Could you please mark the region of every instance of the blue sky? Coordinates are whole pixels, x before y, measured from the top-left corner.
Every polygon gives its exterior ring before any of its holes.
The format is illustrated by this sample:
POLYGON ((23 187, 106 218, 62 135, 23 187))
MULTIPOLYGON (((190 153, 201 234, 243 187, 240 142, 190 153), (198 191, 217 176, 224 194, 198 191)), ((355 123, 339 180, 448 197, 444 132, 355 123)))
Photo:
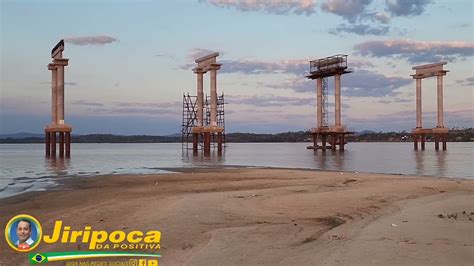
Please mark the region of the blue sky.
MULTIPOLYGON (((66 72, 66 122, 72 125, 76 134, 99 133, 132 134, 170 134, 180 132, 182 93, 196 94, 196 75, 191 71, 195 58, 208 52, 218 51, 222 68, 218 73, 218 92, 226 94, 226 132, 276 132, 305 130, 315 126, 315 83, 304 78, 311 60, 340 53, 349 55, 349 65, 355 72, 342 76, 343 124, 354 130, 408 130, 415 126, 415 85, 410 76, 412 66, 444 60, 448 62, 444 94, 445 122, 447 127, 473 127, 473 74, 473 1, 390 0, 386 1, 364 0, 304 0, 282 1, 236 0, 161 1, 145 0, 22 1, 2 0, 1 5, 1 84, 0 133, 28 132, 39 133, 50 121, 51 75, 46 66, 51 61, 50 50, 61 38, 66 40, 65 57, 70 59, 66 72)), ((436 78, 423 80, 423 98, 424 126, 435 127, 436 101, 436 78)), ((209 91, 209 77, 205 75, 205 92, 209 91)), ((330 124, 335 113, 330 105, 330 124)), ((334 101, 331 93, 328 101, 334 101)))

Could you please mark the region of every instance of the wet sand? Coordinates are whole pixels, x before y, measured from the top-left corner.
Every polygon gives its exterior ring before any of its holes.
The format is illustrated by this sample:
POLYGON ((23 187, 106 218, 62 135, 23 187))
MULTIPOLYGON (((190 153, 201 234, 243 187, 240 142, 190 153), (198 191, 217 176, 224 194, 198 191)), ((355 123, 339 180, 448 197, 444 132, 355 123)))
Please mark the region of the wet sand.
MULTIPOLYGON (((417 265, 472 265, 474 258, 474 180, 467 180, 375 174, 282 169, 236 169, 193 169, 174 174, 152 175, 80 177, 61 181, 62 185, 50 191, 24 194, 0 200, 1 225, 5 225, 9 218, 20 213, 30 214, 41 220, 44 232, 51 232, 55 220, 62 220, 73 228, 81 229, 90 224, 94 230, 158 230, 162 231, 160 265, 417 265)), ((27 256, 11 250, 4 241, 0 241, 0 265, 28 265, 27 256)), ((59 244, 47 245, 43 243, 35 251, 87 250, 86 244, 59 244)), ((4 239, 3 229, 0 238, 4 239)))

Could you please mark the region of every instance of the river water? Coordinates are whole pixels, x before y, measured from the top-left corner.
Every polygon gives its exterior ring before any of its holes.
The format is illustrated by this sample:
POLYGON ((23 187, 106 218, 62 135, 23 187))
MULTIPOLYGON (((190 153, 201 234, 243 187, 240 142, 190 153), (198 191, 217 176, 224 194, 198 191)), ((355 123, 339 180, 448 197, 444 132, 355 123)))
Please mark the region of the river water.
POLYGON ((167 173, 161 168, 189 167, 250 166, 316 169, 342 171, 384 173, 459 178, 474 178, 474 143, 448 143, 448 150, 435 152, 433 143, 427 143, 426 151, 414 151, 412 143, 348 143, 344 152, 336 151, 316 152, 305 148, 310 143, 228 143, 221 158, 214 154, 208 159, 201 156, 194 157, 191 152, 182 152, 180 143, 124 144, 71 144, 71 159, 47 159, 44 155, 44 144, 0 144, 0 198, 6 197, 28 191, 41 190, 54 185, 56 179, 85 175, 90 176, 102 174, 134 174, 167 173))

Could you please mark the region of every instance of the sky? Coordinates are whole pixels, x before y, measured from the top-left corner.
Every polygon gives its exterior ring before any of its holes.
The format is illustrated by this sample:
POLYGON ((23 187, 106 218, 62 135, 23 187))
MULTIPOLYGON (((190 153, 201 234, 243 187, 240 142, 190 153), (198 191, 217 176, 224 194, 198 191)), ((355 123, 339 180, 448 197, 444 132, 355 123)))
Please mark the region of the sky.
MULTIPOLYGON (((217 75, 217 94, 225 93, 225 111, 226 132, 271 133, 306 130, 316 126, 316 81, 304 77, 309 71, 309 61, 337 54, 348 54, 348 66, 353 72, 342 76, 342 122, 350 130, 400 131, 415 128, 415 83, 411 76, 413 66, 442 61, 448 62, 444 69, 450 70, 444 78, 444 93, 445 127, 474 127, 474 63, 473 1, 469 0, 278 0, 58 0, 1 0, 0 134, 21 132, 40 133, 51 120, 51 73, 46 67, 51 61, 51 50, 59 40, 65 39, 64 57, 69 58, 69 64, 65 69, 65 122, 73 126, 73 134, 96 133, 166 135, 181 132, 183 94, 196 95, 196 76, 193 72, 194 59, 212 52, 219 52, 218 62, 223 64, 217 75)), ((423 127, 436 127, 436 77, 423 79, 423 127)), ((329 124, 334 124, 334 81, 329 78, 329 124)), ((209 73, 204 78, 204 92, 209 94, 209 73)))

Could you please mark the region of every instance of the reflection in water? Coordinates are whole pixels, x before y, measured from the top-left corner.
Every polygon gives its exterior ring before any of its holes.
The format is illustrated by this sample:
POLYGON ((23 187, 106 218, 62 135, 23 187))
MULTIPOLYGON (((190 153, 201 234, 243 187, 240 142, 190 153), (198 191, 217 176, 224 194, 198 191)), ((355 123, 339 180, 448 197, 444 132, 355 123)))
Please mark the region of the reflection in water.
POLYGON ((426 175, 428 170, 436 170, 438 176, 447 176, 446 169, 446 165, 447 151, 432 152, 430 151, 422 151, 413 151, 414 159, 416 163, 415 169, 417 175, 426 175))
POLYGON ((197 163, 199 164, 220 165, 224 164, 225 160, 225 150, 224 148, 220 156, 217 151, 218 150, 211 150, 211 154, 210 156, 206 156, 201 152, 200 152, 196 155, 194 155, 192 151, 185 151, 187 150, 182 151, 182 161, 185 163, 195 164, 197 163))
POLYGON ((326 151, 322 151, 320 152, 316 150, 312 153, 314 153, 314 157, 316 161, 316 167, 319 169, 327 169, 327 162, 328 158, 327 153, 326 151))
POLYGON ((36 144, 17 144, 0 145, 0 179, 25 178, 31 178, 35 179, 66 174, 68 176, 87 174, 144 173, 152 173, 159 172, 161 168, 190 167, 203 167, 228 165, 299 168, 303 168, 342 171, 349 171, 405 174, 409 175, 418 174, 423 175, 472 178, 474 171, 473 165, 470 159, 474 157, 474 143, 450 143, 450 150, 446 152, 429 150, 414 152, 412 143, 351 143, 344 152, 327 150, 325 154, 320 150, 316 153, 306 149, 307 143, 230 143, 220 158, 214 149, 210 157, 203 157, 201 151, 198 156, 194 158, 192 151, 182 153, 181 144, 177 143, 165 144, 78 144, 74 146, 74 157, 70 159, 57 158, 45 159, 44 154, 44 145, 36 144))
POLYGON ((182 153, 181 143, 127 144, 74 144, 74 157, 70 159, 64 158, 44 158, 44 144, 10 144, 0 145, 0 198, 18 193, 26 189, 37 190, 53 184, 51 177, 60 176, 107 174, 134 174, 163 173, 162 168, 191 167, 234 166, 302 168, 341 171, 383 173, 473 178, 474 167, 470 158, 474 158, 474 142, 450 143, 449 151, 439 151, 429 150, 414 152, 412 143, 351 143, 344 152, 327 150, 324 154, 321 150, 315 153, 306 149, 307 143, 229 143, 222 156, 218 156, 217 151, 213 149, 210 157, 204 157, 201 153, 194 158, 192 151, 182 153))
POLYGON ((341 151, 337 150, 335 151, 329 150, 331 151, 314 151, 314 155, 316 162, 316 168, 321 169, 344 169, 345 159, 346 156, 350 156, 351 155, 345 153, 345 151, 341 151))
POLYGON ((445 161, 448 151, 440 151, 435 153, 435 156, 437 156, 437 166, 439 170, 440 175, 444 176, 445 174, 446 176, 445 165, 445 161))
POLYGON ((423 174, 424 172, 424 151, 420 150, 418 151, 413 151, 414 157, 415 155, 416 169, 416 174, 419 175, 423 174))
POLYGON ((56 173, 57 176, 62 176, 67 175, 68 171, 67 170, 70 166, 70 158, 45 158, 45 165, 47 170, 52 173, 56 173))
POLYGON ((344 160, 345 156, 346 156, 344 151, 340 151, 338 150, 333 152, 334 164, 334 165, 336 169, 344 169, 344 160))

